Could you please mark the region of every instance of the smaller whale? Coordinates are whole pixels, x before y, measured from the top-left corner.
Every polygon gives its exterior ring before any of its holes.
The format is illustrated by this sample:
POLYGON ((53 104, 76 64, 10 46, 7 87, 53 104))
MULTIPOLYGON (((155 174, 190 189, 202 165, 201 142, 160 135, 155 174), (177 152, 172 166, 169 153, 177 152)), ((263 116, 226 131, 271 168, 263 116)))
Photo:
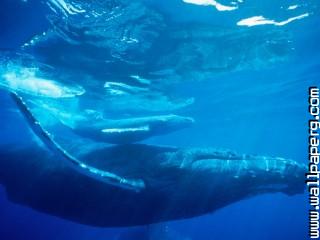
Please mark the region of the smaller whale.
POLYGON ((137 142, 144 140, 148 138, 161 135, 170 133, 191 126, 194 122, 193 118, 174 115, 160 115, 156 116, 133 118, 122 119, 116 120, 111 120, 107 119, 102 121, 100 119, 98 122, 92 123, 92 121, 87 119, 78 121, 71 127, 74 132, 79 135, 98 141, 105 142, 113 144, 125 144, 137 142))
MULTIPOLYGON (((50 106, 41 102, 37 102, 37 108, 48 111, 45 113, 50 113, 55 119, 78 135, 95 141, 113 144, 125 144, 139 142, 152 137, 171 133, 192 126, 194 122, 194 118, 171 114, 165 115, 155 115, 151 116, 117 119, 108 119, 104 117, 102 113, 97 111, 88 109, 84 110, 82 114, 70 111, 64 111, 56 107, 50 106)), ((22 99, 18 97, 19 101, 23 101, 22 99)), ((31 115, 32 110, 28 109, 31 115)), ((14 98, 17 98, 13 93, 14 98)))

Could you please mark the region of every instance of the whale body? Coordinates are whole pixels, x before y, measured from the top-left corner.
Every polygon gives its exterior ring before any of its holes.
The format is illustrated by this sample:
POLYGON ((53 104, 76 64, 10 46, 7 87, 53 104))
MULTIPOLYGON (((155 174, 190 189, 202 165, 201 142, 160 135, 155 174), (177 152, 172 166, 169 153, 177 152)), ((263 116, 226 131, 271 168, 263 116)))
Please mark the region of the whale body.
MULTIPOLYGON (((265 193, 272 193, 279 192, 289 195, 304 193, 304 174, 306 170, 306 166, 289 159, 275 157, 241 154, 226 150, 219 150, 212 148, 183 148, 156 146, 141 144, 126 144, 107 147, 95 144, 91 145, 76 144, 71 152, 67 152, 55 142, 51 134, 47 133, 36 120, 18 96, 12 94, 22 115, 21 122, 27 122, 21 131, 28 132, 29 140, 22 144, 14 143, 0 143, 0 183, 5 187, 8 198, 13 202, 27 206, 39 211, 80 223, 95 226, 105 227, 146 225, 156 223, 194 217, 209 213, 243 199, 265 193), (32 141, 36 137, 39 141, 32 141)), ((16 126, 20 121, 14 121, 16 126)))
POLYGON ((36 210, 76 222, 89 225, 104 227, 144 225, 166 221, 189 218, 209 213, 243 199, 263 193, 281 192, 290 195, 304 192, 304 177, 305 167, 294 161, 285 159, 259 156, 241 155, 226 151, 217 151, 213 149, 182 149, 133 144, 117 146, 93 150, 88 153, 80 154, 79 159, 100 169, 104 169, 125 177, 133 179, 142 179, 145 184, 145 188, 138 192, 132 191, 99 181, 76 171, 63 161, 42 147, 33 143, 28 146, 6 145, 0 146, 0 182, 5 188, 9 199, 16 203, 31 207, 36 210))

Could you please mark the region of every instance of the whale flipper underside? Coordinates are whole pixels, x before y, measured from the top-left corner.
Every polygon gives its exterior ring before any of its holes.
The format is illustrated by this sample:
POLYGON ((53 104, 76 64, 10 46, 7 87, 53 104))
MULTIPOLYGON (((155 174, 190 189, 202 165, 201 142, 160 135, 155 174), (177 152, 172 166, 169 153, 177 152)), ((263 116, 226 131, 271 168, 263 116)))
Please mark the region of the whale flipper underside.
POLYGON ((27 121, 30 127, 33 131, 48 148, 57 155, 57 157, 65 160, 69 165, 72 169, 90 177, 109 184, 122 188, 139 192, 145 188, 145 185, 142 179, 132 179, 126 178, 110 172, 93 167, 81 161, 74 157, 65 150, 55 141, 50 133, 46 131, 36 119, 23 100, 16 92, 10 92, 11 96, 15 102, 20 111, 27 121))

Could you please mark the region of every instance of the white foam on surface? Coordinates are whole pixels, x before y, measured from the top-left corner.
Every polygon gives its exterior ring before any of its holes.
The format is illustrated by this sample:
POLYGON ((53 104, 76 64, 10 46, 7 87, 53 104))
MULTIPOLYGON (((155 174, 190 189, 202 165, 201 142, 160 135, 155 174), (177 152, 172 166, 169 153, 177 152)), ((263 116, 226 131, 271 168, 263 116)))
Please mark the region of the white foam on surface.
POLYGON ((287 24, 296 20, 302 19, 309 16, 309 13, 305 13, 298 16, 289 18, 289 19, 282 21, 278 22, 274 20, 268 19, 263 16, 256 16, 240 20, 237 23, 238 26, 246 26, 250 27, 260 25, 268 25, 283 26, 287 24))
POLYGON ((11 91, 21 92, 35 96, 47 97, 52 98, 68 98, 77 96, 81 95, 85 92, 84 89, 79 86, 71 87, 66 86, 60 83, 53 80, 43 78, 36 75, 37 69, 31 68, 21 68, 21 69, 4 72, 1 76, 0 86, 11 91))
POLYGON ((213 6, 219 11, 232 11, 237 9, 239 7, 237 6, 229 6, 221 4, 218 2, 214 0, 183 0, 183 2, 196 5, 209 6, 213 6))
POLYGON ((287 10, 293 10, 298 8, 300 6, 298 5, 292 5, 288 7, 287 10))
MULTIPOLYGON (((59 9, 66 15, 71 14, 69 15, 73 15, 86 12, 84 9, 78 8, 75 6, 69 3, 64 1, 65 0, 51 0, 47 3, 50 3, 57 7, 59 9)), ((52 8, 51 8, 52 10, 54 9, 52 8)))

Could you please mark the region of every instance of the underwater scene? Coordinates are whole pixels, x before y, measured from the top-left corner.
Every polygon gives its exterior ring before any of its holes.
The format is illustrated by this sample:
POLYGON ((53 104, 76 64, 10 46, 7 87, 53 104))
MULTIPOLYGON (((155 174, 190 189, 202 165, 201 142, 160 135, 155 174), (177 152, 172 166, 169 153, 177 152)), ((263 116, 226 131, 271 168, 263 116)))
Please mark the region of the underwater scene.
POLYGON ((0 240, 7 240, 278 240, 283 239, 298 240, 319 238, 319 188, 305 181, 319 178, 319 137, 320 33, 320 3, 316 0, 272 0, 266 1, 248 0, 0 0, 0 240))

